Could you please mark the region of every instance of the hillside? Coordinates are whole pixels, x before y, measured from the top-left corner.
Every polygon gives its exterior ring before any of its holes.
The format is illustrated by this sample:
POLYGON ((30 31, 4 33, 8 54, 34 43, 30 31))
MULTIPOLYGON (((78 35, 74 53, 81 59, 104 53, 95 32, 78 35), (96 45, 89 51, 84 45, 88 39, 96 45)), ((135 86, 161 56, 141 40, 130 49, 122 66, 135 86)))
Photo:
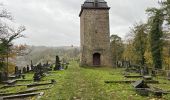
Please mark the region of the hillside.
POLYGON ((31 61, 32 60, 35 65, 41 62, 42 63, 46 63, 48 61, 50 63, 54 63, 55 61, 55 56, 57 55, 59 56, 61 61, 63 61, 63 59, 66 63, 67 62, 73 59, 79 59, 79 47, 64 46, 60 47, 54 47, 38 46, 29 46, 29 48, 28 48, 31 52, 27 55, 21 57, 17 57, 16 62, 17 60, 17 66, 22 67, 28 65, 30 65, 31 61))

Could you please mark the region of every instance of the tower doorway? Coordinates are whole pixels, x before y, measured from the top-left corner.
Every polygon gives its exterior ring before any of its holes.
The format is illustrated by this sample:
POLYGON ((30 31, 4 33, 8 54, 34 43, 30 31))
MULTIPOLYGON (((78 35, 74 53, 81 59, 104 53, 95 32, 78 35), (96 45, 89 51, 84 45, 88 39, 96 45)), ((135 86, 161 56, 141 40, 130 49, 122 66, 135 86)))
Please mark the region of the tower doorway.
POLYGON ((101 55, 98 53, 94 53, 93 56, 93 65, 96 66, 100 66, 101 62, 101 55))

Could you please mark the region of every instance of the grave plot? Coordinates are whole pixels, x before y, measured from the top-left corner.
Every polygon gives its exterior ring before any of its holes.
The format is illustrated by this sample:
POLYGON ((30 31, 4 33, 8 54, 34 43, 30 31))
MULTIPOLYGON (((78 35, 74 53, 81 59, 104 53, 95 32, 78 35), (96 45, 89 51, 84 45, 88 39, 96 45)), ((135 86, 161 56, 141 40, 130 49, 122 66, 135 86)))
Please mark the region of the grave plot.
MULTIPOLYGON (((108 84, 121 86, 122 85, 130 86, 131 83, 133 87, 135 88, 133 89, 131 90, 136 90, 135 91, 138 95, 150 98, 164 98, 166 95, 169 99, 169 92, 170 88, 168 88, 169 86, 168 87, 169 82, 165 79, 167 78, 161 79, 160 79, 158 75, 162 75, 163 74, 159 74, 157 75, 158 72, 154 71, 149 74, 149 70, 145 69, 144 68, 141 75, 141 73, 137 73, 134 71, 125 70, 125 72, 123 72, 122 77, 123 75, 124 79, 120 78, 118 79, 120 80, 114 79, 116 77, 116 73, 111 75, 115 75, 114 77, 112 77, 111 81, 103 81, 108 84)), ((126 88, 122 89, 125 91, 126 91, 126 88)), ((128 91, 132 91, 130 90, 132 89, 128 89, 128 91)))
MULTIPOLYGON (((56 85, 56 81, 55 80, 51 78, 52 79, 46 78, 44 76, 44 74, 48 72, 49 74, 48 70, 45 69, 51 66, 47 65, 49 66, 44 65, 46 64, 42 65, 39 64, 38 66, 34 66, 35 68, 33 69, 37 69, 36 68, 38 69, 33 71, 35 72, 31 72, 27 70, 30 68, 24 68, 24 78, 20 77, 20 78, 18 77, 12 78, 16 80, 8 80, 4 82, 4 85, 0 85, 0 99, 6 100, 13 99, 22 98, 26 98, 36 96, 40 96, 40 95, 42 96, 45 92, 46 91, 51 88, 55 83, 56 85), (34 79, 35 74, 33 73, 39 73, 37 74, 41 75, 41 80, 37 81, 39 82, 34 82, 35 80, 34 81, 35 77, 34 79), (14 81, 16 82, 11 82, 14 81), (43 79, 44 77, 45 79, 43 79)), ((14 75, 18 75, 17 73, 21 71, 18 71, 17 67, 16 66, 16 70, 14 75)), ((50 76, 51 75, 47 76, 50 77, 50 76)))
POLYGON ((144 80, 141 80, 137 81, 133 83, 132 84, 138 94, 142 96, 149 96, 150 93, 152 93, 155 97, 162 98, 163 94, 170 94, 170 92, 162 90, 162 89, 154 87, 147 85, 147 84, 144 80))

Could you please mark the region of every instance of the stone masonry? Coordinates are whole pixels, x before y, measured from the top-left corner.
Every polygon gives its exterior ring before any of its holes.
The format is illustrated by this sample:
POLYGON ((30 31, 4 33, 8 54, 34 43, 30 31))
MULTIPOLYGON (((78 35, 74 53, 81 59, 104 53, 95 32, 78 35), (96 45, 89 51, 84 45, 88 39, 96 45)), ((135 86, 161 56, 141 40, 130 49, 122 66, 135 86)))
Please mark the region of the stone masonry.
POLYGON ((107 3, 103 0, 86 0, 82 6, 80 14, 80 29, 81 51, 81 55, 80 62, 81 66, 87 65, 90 66, 112 66, 110 50, 110 36, 109 17, 109 9, 110 9, 107 5, 107 3))

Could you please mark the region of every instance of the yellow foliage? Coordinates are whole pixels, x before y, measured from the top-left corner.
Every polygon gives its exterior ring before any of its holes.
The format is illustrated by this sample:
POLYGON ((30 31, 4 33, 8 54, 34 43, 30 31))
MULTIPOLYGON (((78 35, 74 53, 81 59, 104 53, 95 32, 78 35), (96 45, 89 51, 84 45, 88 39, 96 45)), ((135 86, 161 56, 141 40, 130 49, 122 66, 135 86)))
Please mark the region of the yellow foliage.
POLYGON ((8 72, 11 74, 15 72, 15 67, 16 65, 12 63, 9 63, 8 66, 8 72))
POLYGON ((144 55, 146 62, 146 64, 151 65, 153 65, 153 60, 152 55, 150 51, 146 51, 144 55))

